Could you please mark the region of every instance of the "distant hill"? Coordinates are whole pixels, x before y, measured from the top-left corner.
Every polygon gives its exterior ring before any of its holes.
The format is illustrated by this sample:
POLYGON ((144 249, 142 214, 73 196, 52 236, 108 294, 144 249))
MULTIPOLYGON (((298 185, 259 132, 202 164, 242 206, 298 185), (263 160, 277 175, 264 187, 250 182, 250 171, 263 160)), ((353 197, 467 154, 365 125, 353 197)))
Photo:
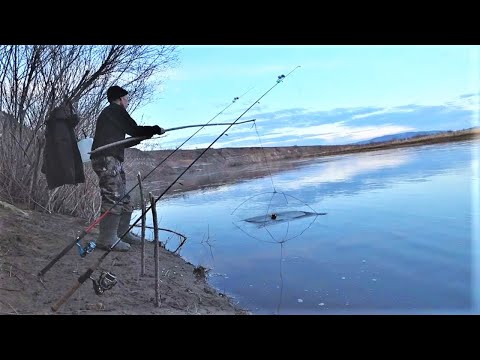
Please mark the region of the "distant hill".
POLYGON ((368 140, 357 142, 355 144, 359 145, 372 144, 370 143, 386 142, 396 140, 400 140, 412 138, 422 136, 434 135, 446 132, 447 131, 418 131, 414 132, 407 132, 389 135, 385 135, 380 137, 373 138, 368 140))

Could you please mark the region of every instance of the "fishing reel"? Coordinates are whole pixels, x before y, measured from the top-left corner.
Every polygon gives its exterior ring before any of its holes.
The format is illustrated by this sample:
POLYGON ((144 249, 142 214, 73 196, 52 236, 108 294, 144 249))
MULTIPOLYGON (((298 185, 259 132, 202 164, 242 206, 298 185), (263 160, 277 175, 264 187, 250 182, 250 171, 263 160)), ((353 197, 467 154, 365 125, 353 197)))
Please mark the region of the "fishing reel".
POLYGON ((116 277, 113 273, 109 272, 102 272, 100 275, 98 280, 96 280, 91 277, 89 278, 92 280, 94 292, 98 295, 102 295, 104 292, 113 288, 117 282, 117 278, 116 277))
POLYGON ((80 257, 84 257, 88 254, 92 252, 96 247, 96 243, 93 241, 89 241, 85 247, 83 247, 78 243, 75 244, 79 247, 78 248, 80 257))

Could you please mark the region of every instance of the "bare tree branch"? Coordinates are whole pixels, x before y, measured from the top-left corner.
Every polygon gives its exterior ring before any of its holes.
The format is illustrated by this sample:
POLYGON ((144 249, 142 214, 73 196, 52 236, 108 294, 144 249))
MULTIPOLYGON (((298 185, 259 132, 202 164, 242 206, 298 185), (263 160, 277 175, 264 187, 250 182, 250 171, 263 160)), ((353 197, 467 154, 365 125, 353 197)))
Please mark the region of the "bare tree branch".
POLYGON ((45 177, 38 174, 43 160, 41 155, 44 144, 45 121, 52 109, 66 99, 78 102, 77 110, 81 120, 74 130, 77 138, 84 135, 93 136, 96 119, 106 102, 105 94, 108 86, 119 85, 129 90, 131 108, 135 109, 151 101, 152 94, 158 92, 166 70, 176 65, 178 60, 176 47, 164 45, 155 46, 131 45, 0 45, 0 198, 8 199, 12 202, 36 204, 45 208, 89 218, 94 218, 93 211, 98 211, 97 187, 95 174, 85 165, 86 182, 73 187, 67 186, 49 194, 45 177))

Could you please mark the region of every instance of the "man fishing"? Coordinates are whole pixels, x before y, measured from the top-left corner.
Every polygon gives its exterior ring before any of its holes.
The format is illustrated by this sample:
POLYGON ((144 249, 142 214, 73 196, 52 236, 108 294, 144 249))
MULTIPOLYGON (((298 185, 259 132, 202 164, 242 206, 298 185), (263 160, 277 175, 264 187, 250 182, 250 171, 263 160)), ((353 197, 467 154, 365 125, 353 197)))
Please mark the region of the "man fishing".
MULTIPOLYGON (((96 243, 98 248, 107 250, 128 230, 133 210, 130 204, 130 197, 126 192, 126 176, 123 168, 124 156, 124 148, 136 145, 140 142, 133 142, 111 147, 91 154, 92 167, 99 179, 101 198, 101 214, 110 211, 99 224, 100 233, 96 243)), ((140 126, 130 116, 127 111, 128 103, 128 91, 118 86, 112 86, 107 91, 108 106, 104 108, 97 119, 92 151, 99 147, 125 139, 126 134, 135 137, 144 137, 151 138, 154 134, 162 135, 166 130, 158 126, 140 126)), ((140 243, 141 238, 129 232, 117 244, 113 249, 117 251, 128 251, 132 243, 140 243)))

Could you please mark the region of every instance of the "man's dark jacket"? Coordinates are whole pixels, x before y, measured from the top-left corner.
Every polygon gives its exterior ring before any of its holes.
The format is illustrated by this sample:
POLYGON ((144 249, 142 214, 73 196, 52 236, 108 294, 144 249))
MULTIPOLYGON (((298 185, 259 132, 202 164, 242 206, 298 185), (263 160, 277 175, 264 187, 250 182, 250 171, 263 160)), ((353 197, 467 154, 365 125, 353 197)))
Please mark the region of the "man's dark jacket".
MULTIPOLYGON (((105 145, 125 139, 125 135, 127 134, 133 137, 142 137, 140 136, 152 137, 156 132, 157 126, 139 126, 130 116, 125 108, 115 103, 111 103, 101 112, 97 120, 94 140, 92 146, 92 150, 105 145)), ((122 144, 118 146, 111 147, 91 155, 91 159, 102 156, 113 156, 123 163, 124 159, 124 148, 134 146, 139 142, 126 145, 122 144)))
POLYGON ((49 189, 53 189, 65 184, 76 184, 85 182, 84 170, 74 131, 75 126, 79 123, 79 119, 69 104, 63 104, 52 111, 46 122, 44 159, 41 171, 46 175, 47 183, 49 189))

